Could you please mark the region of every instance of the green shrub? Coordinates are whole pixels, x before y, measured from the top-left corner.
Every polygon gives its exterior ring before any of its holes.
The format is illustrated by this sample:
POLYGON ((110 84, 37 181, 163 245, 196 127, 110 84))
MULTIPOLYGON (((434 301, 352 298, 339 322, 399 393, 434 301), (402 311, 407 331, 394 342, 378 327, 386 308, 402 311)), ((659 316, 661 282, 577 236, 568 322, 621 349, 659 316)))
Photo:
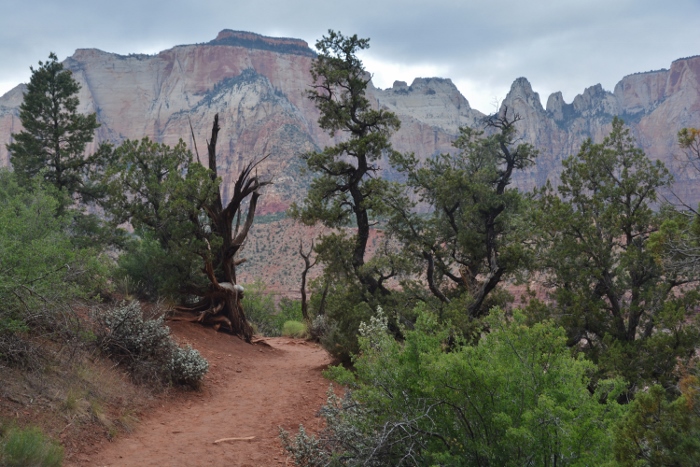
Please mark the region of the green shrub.
MULTIPOLYGON (((353 283, 339 281, 329 284, 324 305, 323 306, 323 319, 312 321, 314 335, 318 337, 322 346, 334 357, 344 363, 349 363, 351 356, 359 351, 358 335, 357 331, 361 322, 369 320, 374 314, 375 306, 367 302, 361 288, 353 283)), ((311 308, 317 314, 321 308, 320 300, 323 294, 320 288, 320 284, 316 284, 316 288, 311 298, 311 308)))
POLYGON ((622 380, 600 382, 594 395, 589 391, 590 375, 596 368, 591 362, 572 356, 563 330, 548 322, 527 326, 522 314, 516 310, 511 320, 495 309, 486 321, 490 329, 474 346, 454 341, 454 330, 442 324, 431 314, 420 310, 414 330, 403 330, 404 340, 400 343, 388 331, 389 320, 380 310, 369 321, 359 326, 360 355, 354 358, 355 373, 338 366, 331 372, 337 381, 351 386, 346 399, 340 399, 330 392, 328 404, 321 410, 327 425, 316 437, 303 433, 293 439, 288 433, 282 433, 283 444, 298 466, 343 465, 469 466, 484 465, 512 466, 529 465, 610 465, 612 461, 612 433, 614 424, 624 415, 626 407, 615 403, 615 397, 625 388, 622 380))
POLYGON ((278 336, 283 335, 283 326, 288 321, 303 321, 300 302, 284 298, 280 300, 278 305, 276 305, 272 295, 267 292, 265 284, 260 281, 257 281, 252 284, 245 286, 245 291, 243 301, 243 307, 247 318, 251 322, 258 333, 267 336, 278 336))
POLYGON ((20 429, 15 427, 12 427, 5 430, 0 437, 0 465, 10 467, 24 467, 28 466, 47 467, 60 467, 63 459, 63 448, 56 443, 50 440, 37 428, 20 429))
POLYGON ((77 248, 71 243, 70 216, 59 211, 59 203, 52 195, 37 184, 28 188, 19 187, 13 173, 0 168, 0 304, 0 360, 16 366, 31 367, 38 362, 40 352, 31 344, 31 337, 39 333, 43 336, 56 336, 70 342, 79 329, 78 322, 68 304, 75 299, 93 296, 96 291, 95 284, 103 284, 105 265, 95 250, 77 248))
POLYGON ((133 237, 118 260, 118 267, 115 273, 115 278, 118 284, 122 286, 123 292, 132 293, 146 299, 168 298, 178 296, 180 292, 180 285, 187 283, 201 284, 201 277, 196 268, 201 264, 199 260, 188 255, 182 256, 182 250, 178 253, 165 250, 150 232, 144 231, 133 237))
POLYGON ((258 333, 267 336, 278 336, 281 332, 281 325, 278 329, 274 320, 276 309, 272 296, 266 292, 265 284, 260 281, 255 282, 244 286, 245 290, 243 300, 242 300, 244 311, 248 320, 256 327, 258 333))
POLYGON ((305 324, 301 322, 297 321, 286 321, 283 326, 282 331, 282 335, 286 337, 301 338, 305 338, 307 335, 307 329, 305 324))
POLYGON ((197 387, 208 370, 208 363, 195 349, 179 347, 172 339, 169 328, 165 325, 162 315, 149 319, 144 318, 139 302, 133 301, 105 310, 100 310, 92 314, 97 324, 96 337, 97 345, 111 358, 128 367, 137 380, 147 382, 160 381, 197 387))
POLYGON ((618 423, 614 443, 616 459, 622 467, 638 467, 665 466, 694 467, 700 465, 700 365, 690 374, 685 375, 680 382, 681 395, 674 399, 669 398, 668 393, 661 385, 655 385, 638 392, 630 406, 628 414, 618 423))
POLYGON ((335 358, 346 365, 351 361, 352 356, 360 352, 360 348, 358 340, 358 328, 361 323, 372 318, 374 314, 371 305, 365 302, 359 302, 354 305, 344 305, 341 307, 330 309, 326 317, 326 329, 320 340, 321 345, 335 358))

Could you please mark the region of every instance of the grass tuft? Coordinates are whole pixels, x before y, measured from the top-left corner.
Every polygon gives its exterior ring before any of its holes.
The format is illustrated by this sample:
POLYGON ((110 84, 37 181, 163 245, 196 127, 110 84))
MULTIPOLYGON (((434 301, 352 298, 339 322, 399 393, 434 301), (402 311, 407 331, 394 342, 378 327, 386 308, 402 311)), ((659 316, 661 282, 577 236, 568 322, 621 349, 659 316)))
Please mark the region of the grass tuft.
POLYGON ((59 445, 49 439, 37 428, 33 428, 21 429, 13 427, 6 430, 0 438, 0 465, 10 467, 30 466, 47 467, 60 467, 63 460, 63 448, 59 445))
POLYGON ((291 321, 291 320, 284 323, 282 331, 282 335, 286 337, 301 338, 306 338, 308 334, 306 325, 304 323, 297 321, 291 321))

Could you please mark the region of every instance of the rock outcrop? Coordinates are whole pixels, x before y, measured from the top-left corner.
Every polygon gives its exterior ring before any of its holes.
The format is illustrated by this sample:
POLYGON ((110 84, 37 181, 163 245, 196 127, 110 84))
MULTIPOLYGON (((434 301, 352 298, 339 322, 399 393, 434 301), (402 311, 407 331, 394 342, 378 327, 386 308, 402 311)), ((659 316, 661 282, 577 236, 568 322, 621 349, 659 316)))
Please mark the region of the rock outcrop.
POLYGON ((677 197, 691 205, 696 205, 700 200, 700 190, 696 181, 700 176, 684 162, 684 155, 677 145, 676 136, 681 127, 700 127, 700 55, 673 61, 670 70, 653 71, 626 76, 615 87, 614 92, 605 91, 600 84, 587 88, 570 103, 565 102, 560 92, 554 93, 547 100, 546 109, 542 109, 539 98, 525 78, 515 80, 503 104, 522 117, 519 127, 523 140, 532 144, 541 151, 536 167, 517 176, 517 184, 524 188, 540 185, 548 179, 556 183, 561 172, 561 160, 572 154, 576 154, 584 141, 589 138, 598 143, 610 132, 612 118, 619 115, 630 128, 639 145, 650 158, 663 161, 671 170, 675 178, 673 193, 666 194, 669 199, 677 197))

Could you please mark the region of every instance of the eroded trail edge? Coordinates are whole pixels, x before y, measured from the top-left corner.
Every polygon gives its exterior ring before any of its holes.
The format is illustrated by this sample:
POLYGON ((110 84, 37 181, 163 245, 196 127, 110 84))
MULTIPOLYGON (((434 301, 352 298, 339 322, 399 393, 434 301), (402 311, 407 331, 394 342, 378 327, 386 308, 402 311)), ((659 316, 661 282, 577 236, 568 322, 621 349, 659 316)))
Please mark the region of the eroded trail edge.
POLYGON ((300 423, 316 432, 323 422, 316 414, 325 401, 329 382, 323 378, 322 372, 330 362, 328 354, 318 345, 301 340, 281 337, 261 339, 251 345, 229 335, 219 333, 207 328, 187 323, 171 322, 170 327, 181 342, 196 347, 211 364, 201 392, 186 394, 166 400, 161 407, 143 419, 133 432, 101 447, 96 454, 70 459, 66 466, 231 466, 252 467, 286 465, 287 459, 278 438, 278 426, 296 432, 300 423))

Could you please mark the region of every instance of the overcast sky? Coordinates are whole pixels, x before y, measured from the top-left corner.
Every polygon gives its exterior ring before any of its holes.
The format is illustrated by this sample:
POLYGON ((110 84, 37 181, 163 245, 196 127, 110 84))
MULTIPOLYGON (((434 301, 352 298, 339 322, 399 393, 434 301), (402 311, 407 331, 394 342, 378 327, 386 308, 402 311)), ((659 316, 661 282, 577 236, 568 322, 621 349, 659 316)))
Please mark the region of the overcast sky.
POLYGON ((312 45, 329 29, 371 38, 371 49, 362 56, 378 87, 390 87, 395 79, 410 82, 416 77, 450 77, 473 107, 487 113, 493 112, 495 100, 503 100, 515 78, 526 76, 545 105, 550 93, 561 90, 567 103, 587 87, 600 83, 610 92, 623 75, 669 67, 674 59, 700 54, 700 0, 399 0, 295 0, 118 0, 3 0, 0 10, 0 95, 30 78, 29 66, 47 58, 49 52, 54 50, 62 61, 78 48, 95 48, 114 53, 156 53, 176 45, 209 42, 222 29, 250 31, 265 35, 300 38, 312 45))

